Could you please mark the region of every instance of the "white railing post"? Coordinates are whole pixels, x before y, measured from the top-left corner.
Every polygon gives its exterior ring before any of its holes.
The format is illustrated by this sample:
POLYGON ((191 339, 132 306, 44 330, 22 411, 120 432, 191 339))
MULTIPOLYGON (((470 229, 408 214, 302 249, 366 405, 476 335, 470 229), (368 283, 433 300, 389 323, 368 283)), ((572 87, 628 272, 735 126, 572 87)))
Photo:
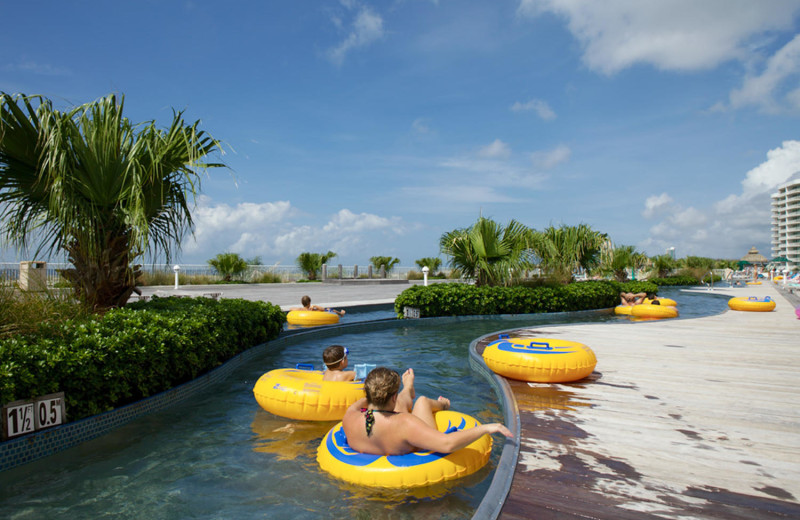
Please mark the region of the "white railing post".
POLYGON ((179 276, 180 266, 176 264, 176 265, 173 266, 174 276, 174 290, 178 290, 179 284, 179 276))

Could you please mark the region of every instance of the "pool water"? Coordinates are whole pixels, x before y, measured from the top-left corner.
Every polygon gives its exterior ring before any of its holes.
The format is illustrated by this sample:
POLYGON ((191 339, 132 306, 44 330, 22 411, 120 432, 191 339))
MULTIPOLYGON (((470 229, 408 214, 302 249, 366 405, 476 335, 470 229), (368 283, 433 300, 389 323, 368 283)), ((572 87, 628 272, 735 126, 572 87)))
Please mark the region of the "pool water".
MULTIPOLYGON (((350 364, 367 363, 390 366, 400 371, 415 368, 417 394, 450 397, 453 408, 488 423, 503 420, 494 390, 469 368, 467 347, 478 336, 503 329, 579 321, 617 320, 613 315, 556 315, 493 317, 473 320, 417 322, 410 326, 356 333, 343 332, 323 340, 310 338, 285 348, 266 351, 210 390, 169 409, 142 418, 101 437, 55 455, 0 474, 0 519, 38 519, 58 516, 166 519, 201 518, 249 519, 254 518, 470 518, 488 488, 504 439, 495 435, 491 462, 479 472, 463 479, 417 491, 369 489, 344 483, 321 471, 316 462, 316 448, 332 424, 286 420, 261 410, 251 391, 261 374, 271 369, 309 362, 320 368, 322 349, 337 342, 350 348, 350 364)), ((726 309, 727 299, 661 292, 678 300, 682 316, 701 311, 711 315, 726 309)))

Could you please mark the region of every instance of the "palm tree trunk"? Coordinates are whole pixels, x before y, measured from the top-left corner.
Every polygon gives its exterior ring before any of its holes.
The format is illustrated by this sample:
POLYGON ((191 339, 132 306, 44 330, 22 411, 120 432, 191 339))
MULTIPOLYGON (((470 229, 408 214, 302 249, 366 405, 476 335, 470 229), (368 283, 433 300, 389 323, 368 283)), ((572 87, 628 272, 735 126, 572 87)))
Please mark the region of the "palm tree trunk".
POLYGON ((139 266, 130 267, 128 240, 126 234, 113 234, 106 232, 104 242, 108 245, 101 251, 90 254, 75 240, 67 247, 68 257, 74 268, 62 270, 61 274, 72 285, 76 299, 86 304, 91 310, 101 312, 110 309, 124 306, 134 289, 136 280, 141 274, 139 266))

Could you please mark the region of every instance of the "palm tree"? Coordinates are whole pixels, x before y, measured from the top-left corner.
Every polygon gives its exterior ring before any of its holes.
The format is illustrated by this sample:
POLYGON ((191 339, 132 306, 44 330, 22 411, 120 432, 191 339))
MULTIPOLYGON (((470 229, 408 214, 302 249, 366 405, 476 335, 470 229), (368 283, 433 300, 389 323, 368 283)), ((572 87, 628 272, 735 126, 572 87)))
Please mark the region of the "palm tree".
POLYGON ((558 228, 551 226, 541 232, 532 234, 532 247, 540 261, 539 265, 545 273, 561 283, 569 283, 573 278, 573 274, 579 267, 589 271, 595 268, 599 264, 601 251, 603 244, 607 239, 606 235, 594 230, 586 224, 581 224, 577 226, 569 226, 563 225, 558 228))
POLYGON ((72 266, 61 273, 71 285, 78 299, 92 309, 100 311, 126 304, 140 271, 133 261, 147 252, 154 257, 163 253, 169 263, 173 250, 179 250, 182 237, 194 227, 189 208, 200 188, 200 169, 225 166, 219 163, 203 164, 201 160, 219 149, 219 142, 198 129, 199 120, 189 126, 183 121, 183 112, 173 112, 173 119, 168 129, 158 129, 154 121, 134 125, 123 115, 124 97, 108 96, 64 112, 54 109, 50 100, 40 96, 0 94, 0 234, 12 246, 24 248, 31 242, 38 242, 36 253, 52 254, 65 253, 72 266))
POLYGON ((389 273, 396 264, 400 263, 400 259, 389 256, 374 256, 370 258, 370 262, 376 270, 380 270, 381 266, 384 266, 386 272, 389 273))
POLYGON ((317 280, 317 274, 320 270, 323 264, 326 264, 329 260, 338 255, 330 250, 327 253, 323 254, 317 253, 303 252, 297 257, 296 262, 300 269, 307 274, 308 280, 317 280))
POLYGON ((225 252, 217 254, 215 258, 207 260, 207 263, 217 271, 223 277, 224 281, 230 282, 232 278, 240 275, 248 269, 248 262, 236 253, 225 252))
POLYGON ((442 263, 440 258, 436 257, 426 257, 415 260, 415 264, 421 269, 427 266, 431 274, 436 273, 440 268, 442 263))
POLYGON ((624 282, 628 280, 627 268, 631 268, 635 269, 641 267, 644 262, 644 255, 635 251, 635 246, 630 246, 622 245, 606 249, 601 263, 601 270, 606 273, 614 276, 617 281, 624 282))
POLYGON ((668 276, 677 264, 670 254, 663 254, 651 258, 652 268, 658 278, 664 278, 668 276))
POLYGON ((530 268, 531 251, 529 247, 532 230, 515 220, 511 220, 505 228, 491 219, 481 217, 469 228, 457 229, 442 235, 440 239, 440 251, 451 257, 449 263, 452 268, 457 269, 468 279, 474 279, 476 285, 506 285, 520 277, 524 270, 530 268))

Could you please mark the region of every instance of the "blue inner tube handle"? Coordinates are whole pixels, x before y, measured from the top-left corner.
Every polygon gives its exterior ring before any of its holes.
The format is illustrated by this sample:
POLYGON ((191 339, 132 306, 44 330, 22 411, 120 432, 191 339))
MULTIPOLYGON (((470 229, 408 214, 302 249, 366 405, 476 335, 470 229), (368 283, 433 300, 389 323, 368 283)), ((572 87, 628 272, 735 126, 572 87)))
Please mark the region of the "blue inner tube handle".
POLYGON ((531 341, 531 342, 528 347, 528 348, 532 349, 541 350, 553 350, 553 348, 547 342, 543 342, 531 341))
POLYGON ((299 370, 314 370, 314 368, 313 364, 303 363, 300 363, 296 364, 295 368, 299 370))

